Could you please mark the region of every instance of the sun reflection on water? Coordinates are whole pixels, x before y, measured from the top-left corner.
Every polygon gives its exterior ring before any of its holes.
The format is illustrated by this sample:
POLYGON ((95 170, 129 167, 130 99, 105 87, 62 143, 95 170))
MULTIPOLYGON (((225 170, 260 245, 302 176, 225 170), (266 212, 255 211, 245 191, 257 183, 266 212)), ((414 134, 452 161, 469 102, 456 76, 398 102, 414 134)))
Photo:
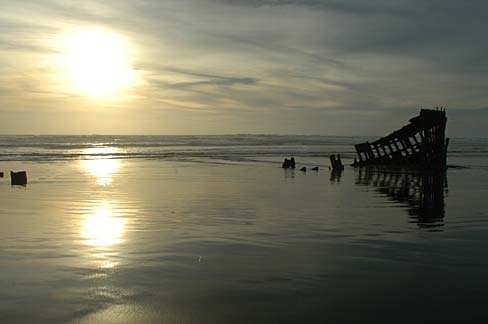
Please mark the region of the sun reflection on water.
POLYGON ((96 147, 92 148, 84 149, 83 154, 89 156, 94 156, 97 158, 93 159, 81 160, 81 165, 84 170, 96 178, 96 183, 102 186, 106 186, 112 183, 114 174, 118 172, 122 164, 120 160, 113 159, 111 154, 114 154, 120 151, 116 148, 110 147, 96 147))
POLYGON ((102 200, 103 201, 96 202, 94 206, 90 209, 82 223, 82 235, 88 245, 103 247, 110 246, 124 242, 123 238, 124 230, 126 221, 121 212, 114 208, 114 204, 108 201, 102 200))

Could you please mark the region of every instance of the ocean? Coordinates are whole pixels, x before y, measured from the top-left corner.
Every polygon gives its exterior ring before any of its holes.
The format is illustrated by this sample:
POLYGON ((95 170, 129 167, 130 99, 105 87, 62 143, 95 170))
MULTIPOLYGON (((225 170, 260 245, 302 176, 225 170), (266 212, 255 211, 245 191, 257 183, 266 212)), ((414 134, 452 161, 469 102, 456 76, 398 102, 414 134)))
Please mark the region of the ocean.
POLYGON ((56 161, 72 159, 112 158, 127 159, 152 159, 183 160, 214 159, 236 161, 250 159, 254 160, 258 157, 276 158, 280 159, 291 154, 307 157, 327 157, 328 152, 351 154, 353 148, 351 144, 362 139, 351 137, 295 136, 249 135, 207 136, 106 136, 93 135, 89 136, 0 136, 0 161, 56 161))
POLYGON ((373 138, 363 137, 245 135, 216 136, 0 136, 0 170, 6 174, 0 181, 0 323, 342 323, 483 322, 487 317, 484 307, 488 297, 487 288, 488 212, 485 200, 488 195, 488 139, 451 138, 448 157, 448 169, 445 175, 431 175, 375 169, 357 169, 347 166, 342 173, 330 173, 328 155, 339 153, 347 165, 355 156, 353 145, 373 138), (9 170, 28 172, 28 186, 10 186, 9 170), (294 156, 298 167, 307 166, 307 172, 281 169, 283 158, 294 156))

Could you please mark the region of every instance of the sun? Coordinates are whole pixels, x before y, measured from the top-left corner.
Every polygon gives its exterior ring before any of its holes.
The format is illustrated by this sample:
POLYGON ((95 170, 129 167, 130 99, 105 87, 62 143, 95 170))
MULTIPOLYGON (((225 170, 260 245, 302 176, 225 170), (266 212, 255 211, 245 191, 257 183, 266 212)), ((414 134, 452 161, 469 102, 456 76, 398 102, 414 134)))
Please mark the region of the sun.
POLYGON ((110 97, 134 84, 134 74, 130 62, 130 53, 128 43, 120 36, 112 32, 100 29, 83 29, 73 31, 66 34, 64 38, 65 55, 65 63, 69 74, 69 78, 78 92, 87 95, 97 97, 110 97))

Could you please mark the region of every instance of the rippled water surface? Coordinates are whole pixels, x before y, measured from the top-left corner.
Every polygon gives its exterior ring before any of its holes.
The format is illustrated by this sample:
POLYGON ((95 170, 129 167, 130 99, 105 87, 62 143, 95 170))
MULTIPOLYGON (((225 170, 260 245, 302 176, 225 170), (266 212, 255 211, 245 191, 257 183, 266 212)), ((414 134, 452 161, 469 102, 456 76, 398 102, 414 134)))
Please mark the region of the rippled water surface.
POLYGON ((487 144, 485 140, 452 140, 450 164, 455 165, 444 175, 427 176, 415 174, 347 168, 342 174, 333 174, 326 169, 329 153, 342 152, 346 161, 353 156, 350 145, 359 139, 351 138, 302 137, 244 138, 211 137, 213 142, 195 137, 166 139, 130 138, 132 144, 122 145, 113 138, 83 137, 83 142, 54 137, 48 139, 0 137, 0 171, 28 170, 29 182, 26 187, 10 186, 8 177, 0 180, 0 323, 253 323, 448 322, 484 322, 488 264, 488 216, 486 200, 488 196, 487 144), (284 151, 294 154, 300 166, 321 166, 319 172, 280 169, 284 151))

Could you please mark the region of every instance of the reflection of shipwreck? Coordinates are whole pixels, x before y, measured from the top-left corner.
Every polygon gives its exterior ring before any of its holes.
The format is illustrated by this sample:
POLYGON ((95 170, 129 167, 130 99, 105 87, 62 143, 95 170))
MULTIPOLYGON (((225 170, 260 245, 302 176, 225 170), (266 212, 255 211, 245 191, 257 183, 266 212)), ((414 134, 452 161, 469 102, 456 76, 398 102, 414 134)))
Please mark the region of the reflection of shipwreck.
POLYGON ((371 143, 369 142, 355 145, 359 159, 354 161, 353 166, 362 166, 377 165, 411 167, 419 169, 442 170, 446 168, 447 148, 449 139, 445 137, 445 130, 447 121, 445 109, 435 110, 421 109, 419 116, 410 119, 409 124, 394 132, 371 143))
POLYGON ((433 228, 443 226, 443 219, 445 215, 444 192, 447 187, 447 182, 445 176, 445 172, 411 172, 388 170, 376 168, 358 168, 356 176, 356 183, 362 185, 372 186, 381 194, 390 198, 395 202, 402 204, 408 207, 408 213, 419 227, 433 228))

